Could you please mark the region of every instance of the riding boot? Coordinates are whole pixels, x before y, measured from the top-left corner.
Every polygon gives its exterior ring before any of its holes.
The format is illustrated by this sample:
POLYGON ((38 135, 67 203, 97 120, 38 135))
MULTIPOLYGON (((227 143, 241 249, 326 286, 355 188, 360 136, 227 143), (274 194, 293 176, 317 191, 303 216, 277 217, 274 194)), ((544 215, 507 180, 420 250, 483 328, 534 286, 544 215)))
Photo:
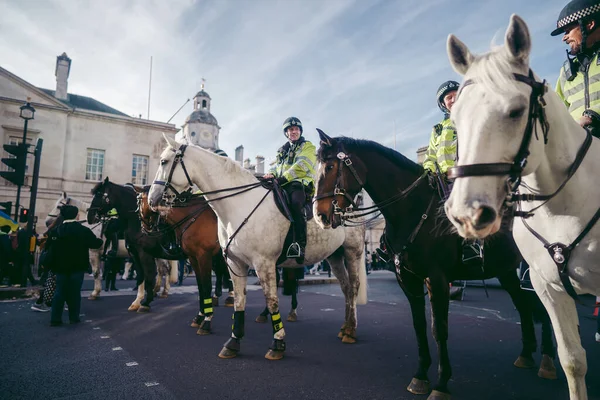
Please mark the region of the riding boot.
POLYGON ((294 244, 293 242, 289 249, 296 244, 298 249, 296 260, 299 265, 304 263, 305 250, 307 241, 306 234, 307 225, 306 216, 302 213, 295 217, 294 229, 295 239, 296 239, 294 244))

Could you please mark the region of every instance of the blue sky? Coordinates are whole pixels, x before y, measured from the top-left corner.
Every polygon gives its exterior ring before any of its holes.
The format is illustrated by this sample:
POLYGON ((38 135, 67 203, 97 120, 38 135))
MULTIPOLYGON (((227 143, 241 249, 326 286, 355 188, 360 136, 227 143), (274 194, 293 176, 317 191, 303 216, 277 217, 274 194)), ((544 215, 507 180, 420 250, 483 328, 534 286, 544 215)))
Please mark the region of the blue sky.
MULTIPOLYGON (((303 0, 222 0, 38 1, 0 0, 0 65, 36 86, 55 89, 54 65, 57 55, 66 52, 73 60, 69 81, 69 92, 93 97, 130 115, 147 115, 149 65, 152 55, 153 67, 150 119, 166 122, 184 102, 199 90, 202 77, 206 78, 206 90, 212 97, 212 111, 221 126, 220 145, 231 157, 237 145, 244 144, 245 157, 266 156, 269 161, 284 141, 280 125, 291 114, 302 119, 307 139, 318 142, 317 126, 332 136, 343 135, 374 140, 396 149, 412 159, 416 159, 415 150, 427 144, 431 128, 442 117, 435 103, 435 91, 442 81, 459 78, 450 67, 445 49, 447 34, 454 33, 476 53, 487 51, 492 43, 501 44, 511 13, 517 13, 527 21, 533 37, 532 69, 553 86, 565 57, 564 46, 559 39, 548 36, 566 0, 303 0)), ((190 101, 172 121, 180 127, 193 108, 190 101)))

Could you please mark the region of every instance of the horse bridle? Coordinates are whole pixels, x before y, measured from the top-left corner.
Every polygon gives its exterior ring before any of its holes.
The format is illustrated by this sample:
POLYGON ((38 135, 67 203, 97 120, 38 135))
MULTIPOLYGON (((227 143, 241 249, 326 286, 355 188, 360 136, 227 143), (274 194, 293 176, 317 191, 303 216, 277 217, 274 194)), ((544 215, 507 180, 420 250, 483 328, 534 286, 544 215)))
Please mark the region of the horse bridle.
MULTIPOLYGON (((530 68, 528 76, 514 73, 513 75, 516 80, 527 84, 533 89, 530 98, 528 120, 521 145, 513 163, 497 163, 464 165, 453 167, 448 170, 448 177, 452 179, 477 176, 495 176, 510 175, 507 182, 508 194, 502 207, 512 209, 512 204, 524 201, 542 201, 541 204, 528 211, 514 211, 513 216, 522 217, 524 226, 542 243, 549 253, 557 267, 560 279, 567 293, 578 302, 577 294, 569 279, 567 266, 571 252, 582 240, 600 218, 600 207, 580 234, 571 244, 567 245, 559 242, 551 243, 529 225, 524 219, 533 216, 533 212, 544 205, 559 193, 573 176, 582 163, 592 143, 592 134, 586 129, 587 135, 568 171, 567 176, 557 190, 548 195, 526 194, 519 194, 518 189, 521 184, 522 174, 530 154, 529 146, 534 132, 539 140, 537 133, 537 121, 541 125, 544 138, 544 144, 548 144, 548 137, 549 125, 546 119, 544 108, 546 104, 543 97, 547 90, 546 81, 536 82, 533 73, 530 68)), ((467 80, 459 90, 459 94, 465 86, 476 83, 472 80, 467 80)))
MULTIPOLYGON (((59 210, 60 211, 61 206, 68 205, 70 204, 72 198, 68 197, 67 196, 66 201, 64 204, 61 200, 60 206, 57 207, 59 210)), ((48 214, 48 217, 57 218, 60 216, 56 214, 48 214)))
MULTIPOLYGON (((172 151, 176 153, 169 173, 167 181, 154 180, 153 184, 165 186, 165 189, 169 189, 175 194, 176 198, 187 191, 190 191, 193 186, 192 180, 191 180, 184 162, 183 158, 187 145, 183 144, 177 149, 171 148, 172 151), (171 182, 175 169, 179 163, 180 164, 185 174, 186 178, 188 182, 188 189, 180 193, 175 188, 171 183, 171 182)), ((163 196, 164 199, 164 193, 163 196)))
MULTIPOLYGON (((335 157, 338 160, 338 168, 333 191, 328 192, 314 197, 314 202, 321 199, 333 197, 332 203, 334 215, 339 215, 342 221, 345 213, 350 213, 359 208, 358 207, 354 200, 354 198, 349 195, 345 188, 341 187, 342 170, 345 165, 350 171, 356 180, 362 188, 364 184, 362 180, 359 176, 349 156, 341 149, 335 157), (340 205, 335 198, 337 196, 343 196, 352 204, 344 209, 338 206, 340 205)), ((323 161, 333 160, 334 157, 329 157, 323 161)))

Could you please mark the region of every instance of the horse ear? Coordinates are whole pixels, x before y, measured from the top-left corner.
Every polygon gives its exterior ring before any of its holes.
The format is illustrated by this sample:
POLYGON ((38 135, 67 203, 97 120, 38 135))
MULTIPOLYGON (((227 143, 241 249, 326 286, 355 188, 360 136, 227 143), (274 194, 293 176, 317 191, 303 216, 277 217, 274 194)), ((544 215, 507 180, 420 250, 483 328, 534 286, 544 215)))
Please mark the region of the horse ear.
POLYGON ((317 130, 319 134, 321 143, 325 145, 326 146, 330 147, 332 146, 331 139, 328 135, 324 133, 321 129, 317 128, 317 130))
POLYGON ((455 36, 452 33, 447 40, 447 51, 450 63, 455 71, 461 75, 465 75, 473 61, 473 56, 470 52, 466 45, 455 36))
POLYGON ((62 193, 63 199, 66 199, 67 198, 67 194, 64 190, 62 193))
POLYGON ((523 19, 515 14, 511 14, 510 21, 505 37, 505 46, 511 56, 517 61, 522 62, 526 62, 529 56, 531 49, 531 39, 528 27, 523 19))
POLYGON ((175 149, 179 149, 179 145, 175 140, 163 133, 163 137, 169 146, 170 146, 175 149))

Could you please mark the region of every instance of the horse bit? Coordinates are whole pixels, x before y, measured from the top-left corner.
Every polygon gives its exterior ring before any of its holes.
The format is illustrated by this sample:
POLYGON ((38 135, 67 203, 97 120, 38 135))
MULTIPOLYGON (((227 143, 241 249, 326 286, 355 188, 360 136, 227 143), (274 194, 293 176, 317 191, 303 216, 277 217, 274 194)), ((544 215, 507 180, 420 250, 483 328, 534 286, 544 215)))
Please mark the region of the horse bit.
MULTIPOLYGON (((191 180, 184 162, 183 158, 187 145, 183 144, 177 150, 171 149, 175 154, 174 160, 169 173, 167 181, 163 181, 155 180, 153 184, 164 186, 172 191, 175 195, 175 197, 180 197, 183 193, 191 191, 193 184, 191 180), (179 163, 180 164, 184 172, 189 185, 186 191, 179 193, 171 184, 171 182, 175 169, 179 163)), ((166 194, 166 189, 163 193, 163 199, 167 201, 166 194)))

